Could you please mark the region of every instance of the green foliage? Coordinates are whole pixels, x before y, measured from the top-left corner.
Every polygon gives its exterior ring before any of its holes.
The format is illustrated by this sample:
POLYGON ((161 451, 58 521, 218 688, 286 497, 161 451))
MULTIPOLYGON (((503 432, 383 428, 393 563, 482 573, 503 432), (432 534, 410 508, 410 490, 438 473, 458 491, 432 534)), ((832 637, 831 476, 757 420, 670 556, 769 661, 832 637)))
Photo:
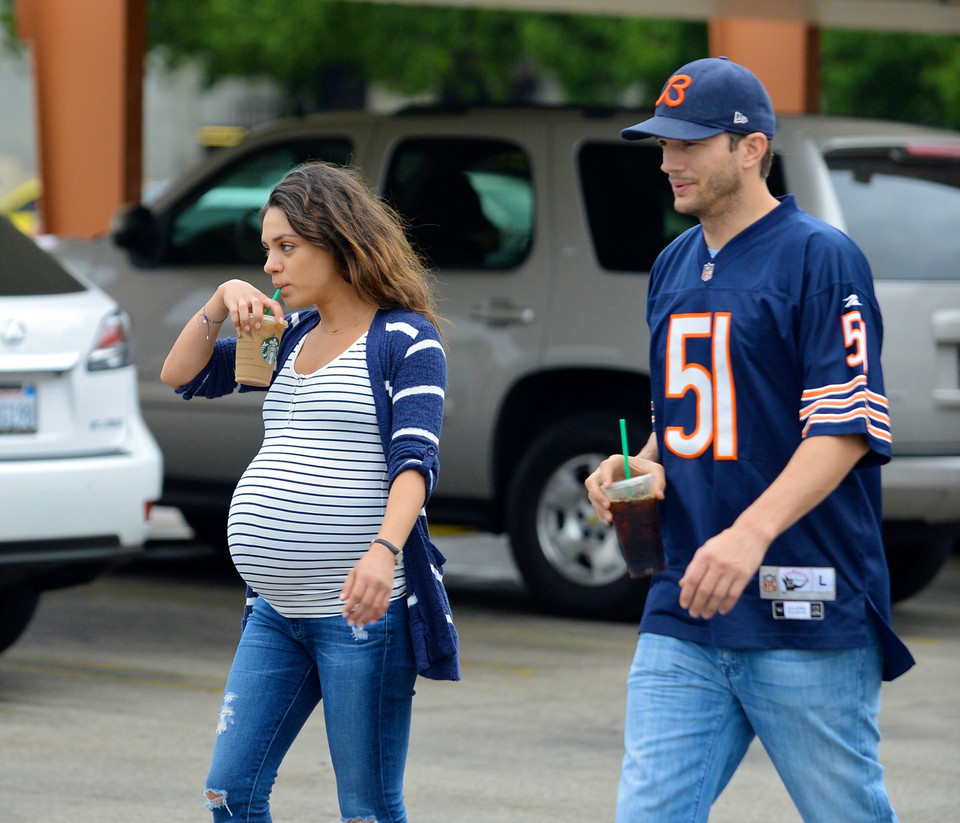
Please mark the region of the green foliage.
POLYGON ((581 15, 526 15, 523 22, 527 52, 540 67, 553 73, 569 97, 576 102, 613 103, 630 85, 641 84, 645 104, 652 104, 670 73, 680 65, 708 54, 706 24, 627 17, 615 18, 581 15))
MULTIPOLYGON (((375 82, 402 94, 434 94, 449 101, 506 103, 527 100, 545 75, 553 76, 571 102, 606 105, 619 101, 627 89, 639 88, 643 103, 649 104, 672 69, 707 53, 706 24, 632 17, 504 12, 485 9, 321 0, 149 0, 150 41, 172 66, 188 58, 200 64, 209 83, 232 76, 269 78, 284 88, 292 108, 316 109, 358 104, 364 85, 375 82)), ((960 129, 960 38, 949 35, 827 30, 821 36, 822 109, 828 113, 929 123, 960 129)), ((13 0, 0 0, 0 54, 23 54, 15 33, 13 0)))
POLYGON ((8 55, 21 56, 23 52, 22 46, 16 38, 13 0, 0 0, 0 56, 8 55))
POLYGON ((269 77, 279 83, 301 108, 323 108, 337 101, 329 86, 346 78, 363 83, 376 82, 391 90, 409 95, 429 92, 449 101, 506 103, 527 100, 544 72, 555 77, 571 101, 612 104, 635 83, 654 96, 668 73, 680 63, 706 53, 706 24, 670 22, 646 19, 507 12, 476 8, 398 5, 330 0, 209 0, 150 0, 151 41, 174 63, 187 57, 199 60, 209 83, 231 75, 269 77))
POLYGON ((274 0, 193 0, 189 4, 178 0, 151 0, 149 23, 151 45, 158 46, 171 65, 176 65, 186 58, 197 60, 209 84, 230 76, 271 78, 294 99, 319 97, 326 70, 334 65, 360 73, 360 61, 349 44, 356 35, 353 24, 355 15, 346 7, 341 20, 340 7, 352 4, 298 0, 281 3, 274 0))
POLYGON ((431 7, 353 3, 356 15, 367 22, 357 41, 366 59, 364 65, 366 78, 395 91, 408 94, 433 93, 445 99, 475 102, 500 102, 511 99, 522 82, 523 41, 517 14, 471 8, 431 7))
POLYGON ((907 33, 888 33, 832 30, 822 34, 822 108, 825 113, 872 117, 945 126, 960 130, 960 38, 950 36, 907 33))

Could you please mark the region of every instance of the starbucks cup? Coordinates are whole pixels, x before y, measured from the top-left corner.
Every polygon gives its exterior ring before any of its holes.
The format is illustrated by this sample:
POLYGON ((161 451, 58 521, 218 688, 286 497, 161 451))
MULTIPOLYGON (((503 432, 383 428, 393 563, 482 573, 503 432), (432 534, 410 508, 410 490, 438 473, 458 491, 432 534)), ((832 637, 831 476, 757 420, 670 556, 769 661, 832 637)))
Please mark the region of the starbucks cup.
POLYGON ((663 570, 665 566, 652 474, 644 474, 613 483, 603 491, 611 502, 611 512, 622 555, 627 565, 629 576, 635 578, 645 577, 663 570))
POLYGON ((242 329, 238 330, 236 341, 236 358, 235 373, 237 382, 244 385, 259 387, 269 387, 277 360, 280 342, 285 326, 271 315, 264 315, 260 328, 251 327, 249 331, 242 329))

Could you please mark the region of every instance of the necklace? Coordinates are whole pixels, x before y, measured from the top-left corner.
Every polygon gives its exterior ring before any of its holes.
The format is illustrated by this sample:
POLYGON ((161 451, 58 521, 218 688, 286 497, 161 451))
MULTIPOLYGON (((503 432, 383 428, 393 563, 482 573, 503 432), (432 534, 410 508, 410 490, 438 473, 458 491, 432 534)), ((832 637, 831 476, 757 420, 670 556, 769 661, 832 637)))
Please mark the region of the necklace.
POLYGON ((320 323, 319 321, 318 327, 321 333, 325 333, 331 335, 336 335, 347 329, 355 327, 365 320, 369 319, 369 315, 367 316, 354 319, 354 321, 348 324, 341 325, 334 329, 326 328, 321 318, 320 323))
POLYGON ((319 324, 319 329, 321 333, 325 333, 330 335, 334 335, 338 334, 345 329, 350 328, 358 324, 355 322, 349 325, 339 327, 335 329, 329 329, 325 327, 321 320, 319 324))

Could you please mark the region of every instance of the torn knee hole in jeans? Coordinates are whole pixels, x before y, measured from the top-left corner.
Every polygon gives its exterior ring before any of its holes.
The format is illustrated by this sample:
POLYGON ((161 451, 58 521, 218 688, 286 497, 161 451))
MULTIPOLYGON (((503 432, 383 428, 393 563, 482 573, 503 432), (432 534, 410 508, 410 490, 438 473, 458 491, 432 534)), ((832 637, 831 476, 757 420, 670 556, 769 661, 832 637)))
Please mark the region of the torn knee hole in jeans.
POLYGON ((343 819, 343 823, 377 823, 376 818, 374 817, 365 818, 359 817, 355 817, 357 818, 343 819))
POLYGON ((216 733, 218 736, 227 731, 227 727, 234 722, 234 712, 230 704, 236 699, 237 695, 233 693, 225 693, 217 724, 216 733))
POLYGON ((207 789, 205 793, 206 802, 205 807, 211 810, 223 808, 232 816, 232 812, 227 803, 227 792, 224 790, 207 789))

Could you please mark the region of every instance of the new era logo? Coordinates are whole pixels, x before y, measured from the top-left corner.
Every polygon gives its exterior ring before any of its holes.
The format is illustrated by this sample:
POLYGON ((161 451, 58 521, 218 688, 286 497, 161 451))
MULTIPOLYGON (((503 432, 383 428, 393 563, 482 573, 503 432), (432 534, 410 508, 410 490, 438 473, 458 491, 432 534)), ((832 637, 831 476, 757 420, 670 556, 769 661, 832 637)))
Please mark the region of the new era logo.
POLYGON ((733 124, 745 124, 749 122, 748 118, 742 113, 738 111, 736 111, 733 117, 733 124))

